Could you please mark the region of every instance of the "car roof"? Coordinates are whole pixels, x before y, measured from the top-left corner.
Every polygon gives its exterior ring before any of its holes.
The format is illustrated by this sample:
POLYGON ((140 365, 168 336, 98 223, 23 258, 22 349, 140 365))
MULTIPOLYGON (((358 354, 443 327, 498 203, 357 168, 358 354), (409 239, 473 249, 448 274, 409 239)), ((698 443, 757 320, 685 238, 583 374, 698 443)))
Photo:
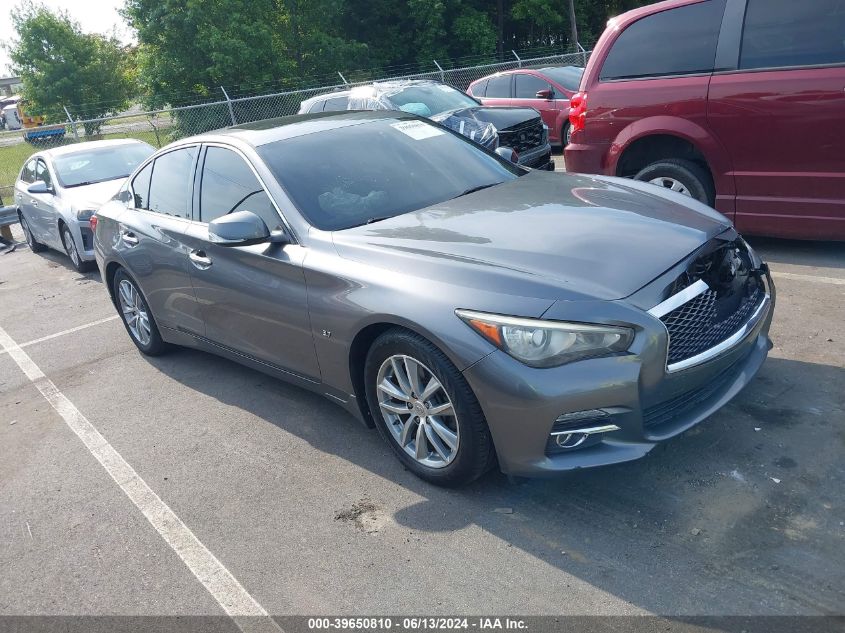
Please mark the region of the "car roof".
POLYGON ((380 110, 378 111, 344 111, 303 114, 273 118, 235 126, 186 138, 179 142, 180 145, 189 143, 237 140, 256 147, 281 140, 381 120, 417 120, 427 122, 427 119, 400 111, 380 110))
POLYGON ((558 69, 570 68, 575 69, 583 73, 584 67, 569 64, 569 65, 547 65, 536 65, 526 66, 518 68, 499 71, 485 76, 473 81, 470 85, 485 81, 491 78, 503 75, 521 74, 533 72, 540 72, 558 69))
POLYGON ((327 93, 311 97, 301 102, 301 106, 309 105, 321 101, 341 97, 349 97, 353 89, 360 88, 372 87, 380 91, 417 85, 449 85, 436 80, 424 79, 387 79, 354 86, 352 89, 327 93))
POLYGON ((144 142, 136 139, 129 138, 127 139, 114 139, 91 141, 70 144, 44 150, 38 153, 38 155, 53 158, 60 156, 82 152, 93 149, 143 143, 144 142))

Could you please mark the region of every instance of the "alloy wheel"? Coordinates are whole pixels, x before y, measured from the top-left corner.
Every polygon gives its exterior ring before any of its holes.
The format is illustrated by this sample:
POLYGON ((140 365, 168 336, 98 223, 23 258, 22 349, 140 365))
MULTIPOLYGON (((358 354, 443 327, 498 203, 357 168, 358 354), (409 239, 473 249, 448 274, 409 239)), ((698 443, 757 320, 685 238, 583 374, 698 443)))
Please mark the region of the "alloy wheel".
POLYGON ((381 413, 393 438, 406 453, 422 465, 434 468, 442 468, 450 464, 457 455, 460 439, 456 412, 450 398, 441 382, 428 367, 408 355, 393 355, 386 359, 379 369, 377 380, 378 399, 381 413))
POLYGON ((80 263, 80 259, 76 247, 75 243, 69 229, 65 228, 62 233, 62 240, 67 253, 74 265, 78 267, 80 263))
POLYGON ((693 196, 688 187, 678 180, 670 177, 658 177, 647 181, 650 183, 682 194, 691 197, 693 196))
POLYGON ((118 290, 119 300, 124 320, 133 337, 143 346, 149 345, 151 338, 151 330, 148 310, 146 304, 138 291, 130 281, 124 279, 119 282, 118 290))

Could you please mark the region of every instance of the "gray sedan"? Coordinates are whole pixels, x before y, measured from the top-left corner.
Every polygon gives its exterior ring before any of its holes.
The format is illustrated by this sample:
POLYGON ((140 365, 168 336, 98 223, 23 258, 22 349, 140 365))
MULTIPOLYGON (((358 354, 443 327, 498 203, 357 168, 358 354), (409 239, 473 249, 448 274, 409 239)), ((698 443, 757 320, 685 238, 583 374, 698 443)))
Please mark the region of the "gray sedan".
POLYGON ((750 382, 767 356, 775 291, 766 267, 722 215, 686 197, 630 180, 531 171, 507 162, 456 133, 427 120, 397 112, 350 112, 275 119, 182 140, 161 150, 134 173, 117 197, 97 212, 95 253, 104 281, 134 343, 144 354, 157 355, 178 344, 215 353, 328 396, 368 426, 375 425, 406 467, 424 479, 444 486, 469 482, 495 465, 512 475, 543 475, 635 459, 713 414, 750 382))
POLYGON ((121 139, 86 142, 54 148, 33 154, 24 164, 15 185, 15 205, 24 235, 31 249, 36 252, 54 248, 67 254, 75 268, 81 272, 93 265, 93 235, 89 225, 89 219, 99 207, 116 193, 127 176, 145 159, 155 151, 149 144, 133 139, 121 139))

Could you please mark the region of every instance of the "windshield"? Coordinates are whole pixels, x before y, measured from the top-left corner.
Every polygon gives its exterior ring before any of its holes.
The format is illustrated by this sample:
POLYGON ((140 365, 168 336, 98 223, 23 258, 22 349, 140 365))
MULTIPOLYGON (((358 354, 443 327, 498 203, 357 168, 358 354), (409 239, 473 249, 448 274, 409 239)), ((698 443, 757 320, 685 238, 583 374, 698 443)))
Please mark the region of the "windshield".
POLYGON ((397 92, 385 94, 386 98, 394 105, 396 109, 423 116, 430 117, 448 111, 462 108, 475 107, 479 105, 476 101, 459 90, 443 84, 426 84, 424 85, 414 85, 403 88, 397 92))
POLYGON ((110 146, 95 148, 58 156, 53 159, 54 168, 60 184, 66 188, 125 178, 145 159, 154 153, 154 148, 145 143, 133 143, 131 144, 110 146))
POLYGON ((578 91, 580 83, 584 70, 583 68, 570 66, 566 67, 550 67, 541 69, 540 72, 567 90, 575 92, 578 91))
POLYGON ((259 154, 307 220, 321 230, 341 230, 410 212, 449 200, 476 188, 493 185, 516 178, 526 172, 495 155, 490 154, 468 139, 431 123, 415 119, 399 120, 393 118, 350 123, 346 126, 265 144, 258 148, 259 154))

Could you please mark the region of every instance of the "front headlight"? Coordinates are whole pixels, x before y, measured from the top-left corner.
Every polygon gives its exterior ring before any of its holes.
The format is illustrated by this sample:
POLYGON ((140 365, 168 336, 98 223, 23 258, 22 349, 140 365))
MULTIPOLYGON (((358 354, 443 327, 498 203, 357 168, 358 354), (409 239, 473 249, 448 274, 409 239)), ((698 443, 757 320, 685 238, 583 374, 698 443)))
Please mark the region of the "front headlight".
POLYGON ((576 360, 626 351, 635 337, 631 328, 513 317, 456 309, 456 314, 473 329, 497 347, 521 362, 532 367, 550 367, 557 366, 576 360))
POLYGON ((88 221, 91 217, 91 216, 95 214, 95 210, 91 209, 85 209, 77 211, 77 219, 81 222, 88 221))

